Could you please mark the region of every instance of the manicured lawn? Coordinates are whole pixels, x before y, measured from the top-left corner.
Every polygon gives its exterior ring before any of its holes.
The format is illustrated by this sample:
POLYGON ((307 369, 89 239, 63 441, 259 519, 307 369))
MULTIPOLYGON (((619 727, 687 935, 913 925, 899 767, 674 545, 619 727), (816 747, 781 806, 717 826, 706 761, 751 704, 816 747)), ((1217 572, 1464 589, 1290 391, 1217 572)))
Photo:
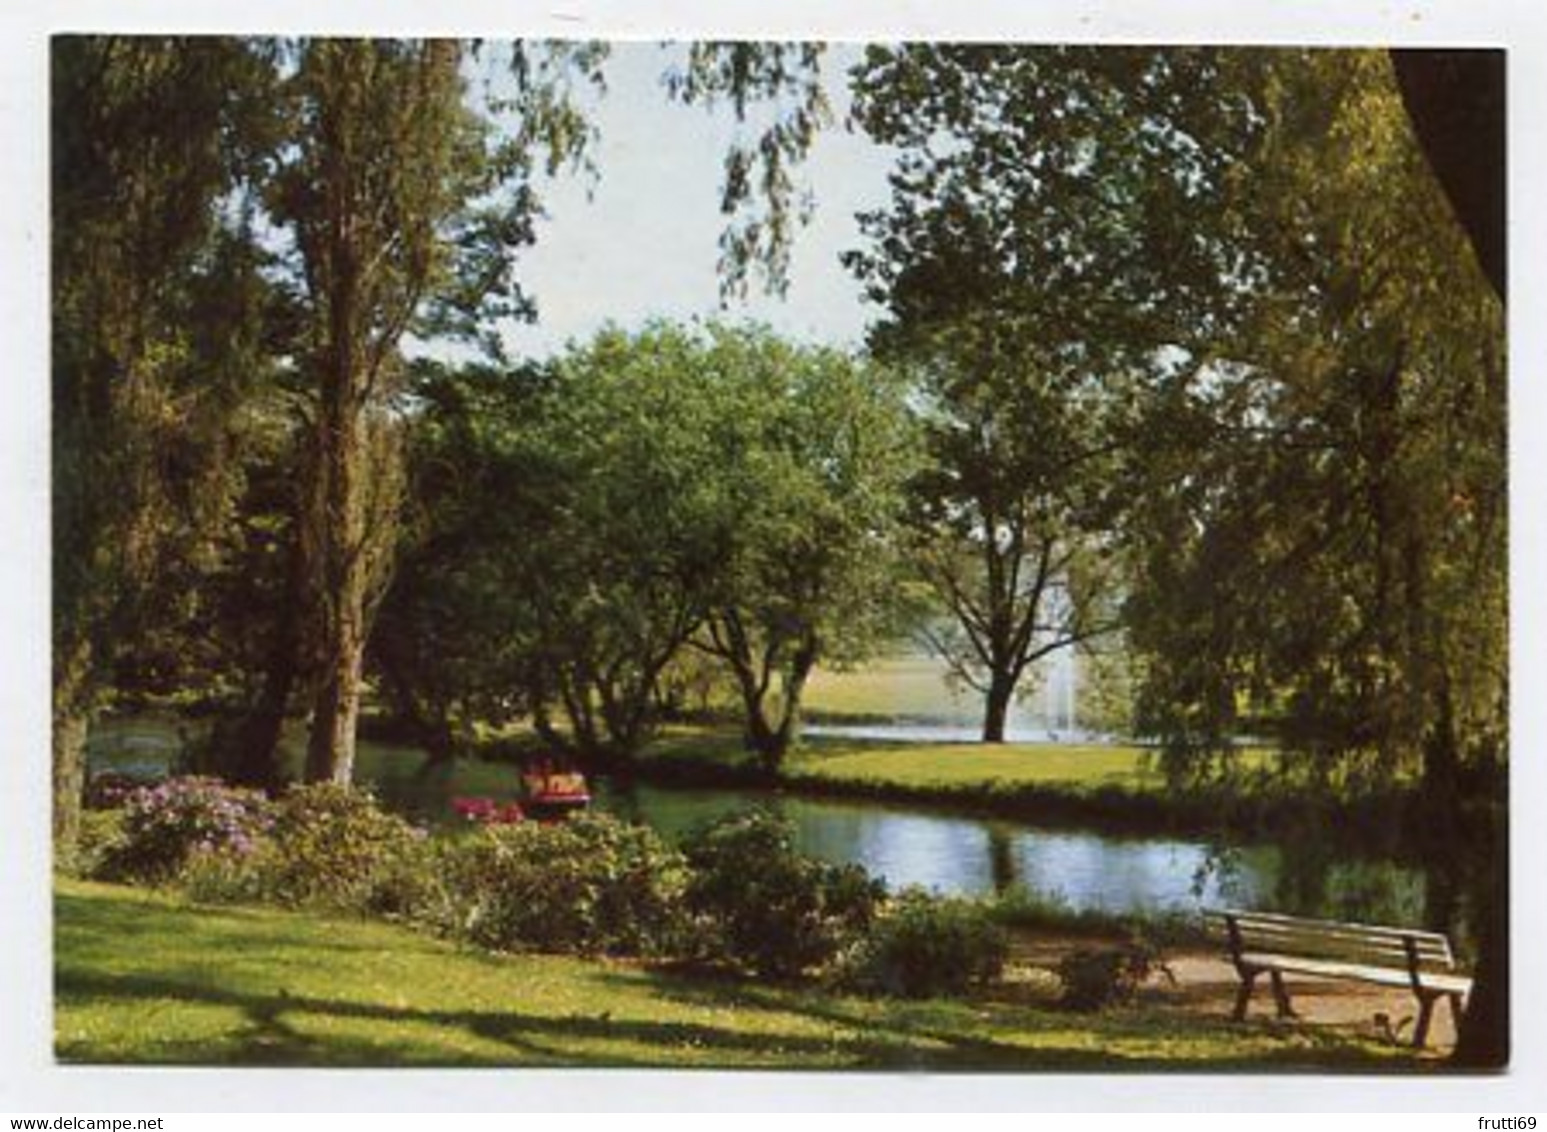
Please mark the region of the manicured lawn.
POLYGON ((949 787, 969 785, 1055 785, 1078 789, 1114 786, 1137 790, 1159 787, 1163 781, 1140 748, 1088 745, 1011 744, 947 744, 872 746, 840 741, 831 743, 811 739, 792 762, 792 771, 822 779, 868 781, 914 787, 949 787))
MULTIPOLYGON (((1151 764, 1151 753, 1133 746, 1044 744, 912 743, 815 735, 806 737, 788 758, 784 774, 792 779, 908 789, 1012 789, 1020 787, 1057 787, 1076 792, 1114 786, 1133 791, 1157 790, 1163 785, 1163 778, 1151 764)), ((735 729, 676 728, 667 731, 648 748, 644 757, 734 765, 749 760, 735 729)))
POLYGON ((176 897, 105 885, 60 880, 56 897, 57 1055, 67 1062, 310 1065, 572 1065, 839 1069, 873 1067, 1052 1070, 1267 1068, 1317 1066, 1364 1070, 1412 1067, 1406 1054, 1330 1031, 1241 1026, 1153 1007, 1093 1016, 1071 1014, 1006 998, 968 1002, 899 1003, 840 996, 813 989, 669 972, 636 964, 553 956, 499 956, 473 952, 395 926, 266 909, 193 907, 176 897))

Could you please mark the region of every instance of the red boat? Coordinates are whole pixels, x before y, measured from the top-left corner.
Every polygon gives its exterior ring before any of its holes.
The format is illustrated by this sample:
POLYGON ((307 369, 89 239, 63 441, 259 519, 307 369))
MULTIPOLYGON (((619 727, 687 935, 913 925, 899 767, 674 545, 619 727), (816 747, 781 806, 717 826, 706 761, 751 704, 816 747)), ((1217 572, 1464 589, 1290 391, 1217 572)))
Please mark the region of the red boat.
POLYGON ((564 816, 584 809, 590 804, 591 796, 584 776, 577 771, 542 762, 527 768, 521 774, 524 796, 524 808, 529 815, 538 819, 564 816))

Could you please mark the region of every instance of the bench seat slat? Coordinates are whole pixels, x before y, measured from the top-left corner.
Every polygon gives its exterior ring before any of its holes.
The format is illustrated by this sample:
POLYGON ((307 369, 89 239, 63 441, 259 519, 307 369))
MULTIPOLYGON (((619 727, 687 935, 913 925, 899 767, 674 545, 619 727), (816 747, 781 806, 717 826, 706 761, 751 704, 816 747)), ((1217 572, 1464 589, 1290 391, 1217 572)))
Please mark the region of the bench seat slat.
MULTIPOLYGON (((1363 931, 1356 925, 1275 916, 1270 921, 1256 913, 1231 913, 1244 946, 1265 949, 1287 951, 1312 950, 1324 954, 1367 958, 1374 962, 1389 961, 1406 966, 1409 960, 1409 940, 1420 967, 1436 966, 1447 970, 1455 965, 1447 938, 1437 933, 1382 928, 1363 931)), ((1227 939, 1229 932, 1225 913, 1210 913, 1211 934, 1227 939)))
POLYGON ((1227 909, 1223 910, 1211 910, 1206 914, 1221 918, 1231 916, 1243 922, 1256 921, 1266 924, 1311 925, 1330 931, 1342 931, 1365 935, 1382 935, 1398 938, 1409 936, 1427 937, 1439 940, 1446 939, 1441 933, 1383 925, 1371 925, 1294 916, 1280 913, 1227 909))
POLYGON ((1404 941, 1411 938, 1420 950, 1432 949, 1437 952, 1449 952, 1449 941, 1443 934, 1421 930, 1344 924, 1339 922, 1244 912, 1211 912, 1206 914, 1219 931, 1224 931, 1227 918, 1234 918, 1242 932, 1258 931, 1267 934, 1290 933, 1298 934, 1307 933, 1334 938, 1360 940, 1405 947, 1404 941))
MULTIPOLYGON (((1409 962, 1409 954, 1405 946, 1326 937, 1310 931, 1266 933, 1244 929, 1240 932, 1243 949, 1282 952, 1305 952, 1327 958, 1338 958, 1381 965, 1395 965, 1406 968, 1409 962)), ((1450 969, 1454 963, 1449 955, 1414 948, 1420 969, 1450 969)))
MULTIPOLYGON (((1412 984, 1406 970, 1368 966, 1266 952, 1243 952, 1241 960, 1245 966, 1260 969, 1333 978, 1354 979, 1377 984, 1408 987, 1412 984)), ((1425 974, 1420 975, 1423 987, 1449 993, 1470 993, 1472 978, 1451 974, 1425 974)))

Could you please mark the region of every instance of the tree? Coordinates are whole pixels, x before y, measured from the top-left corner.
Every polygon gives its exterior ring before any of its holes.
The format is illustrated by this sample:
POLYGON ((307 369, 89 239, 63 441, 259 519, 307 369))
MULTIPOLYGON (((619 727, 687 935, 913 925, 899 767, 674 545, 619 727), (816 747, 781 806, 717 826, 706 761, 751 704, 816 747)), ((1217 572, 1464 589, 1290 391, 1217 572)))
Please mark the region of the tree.
POLYGON ((1002 742, 1011 703, 1035 662, 1059 650, 1086 644, 1116 627, 1116 577, 1108 502, 1114 465, 1098 392, 1079 374, 1048 372, 1029 345, 1002 325, 958 322, 933 334, 931 345, 912 347, 931 461, 911 482, 911 561, 942 604, 947 615, 943 626, 925 625, 925 638, 955 678, 984 696, 983 741, 1002 742))
POLYGON ((649 737, 664 707, 664 684, 690 641, 728 672, 746 711, 749 743, 771 767, 797 735, 801 689, 819 656, 840 662, 860 655, 884 632, 893 598, 893 532, 912 438, 897 386, 879 372, 829 351, 795 348, 761 331, 691 331, 660 325, 633 336, 610 330, 570 352, 538 379, 494 371, 439 375, 425 384, 414 466, 425 522, 406 549, 373 652, 389 689, 412 688, 427 707, 447 681, 469 689, 521 687, 521 704, 550 744, 593 764, 620 765, 649 737))
POLYGON ((388 581, 401 493, 401 416, 393 405, 403 376, 399 342, 415 326, 477 333, 492 315, 528 310, 511 272, 512 253, 529 241, 536 204, 527 181, 545 150, 551 167, 572 156, 584 139, 545 86, 517 85, 530 112, 513 136, 496 138, 490 120, 469 108, 462 67, 468 48, 453 41, 314 40, 296 43, 286 89, 292 130, 268 195, 272 217, 294 235, 294 278, 308 310, 299 363, 315 380, 303 545, 309 608, 318 627, 307 778, 347 781, 351 775, 364 650, 374 610, 388 581))
POLYGON ((1415 782, 1418 841, 1431 865, 1430 918, 1447 927, 1465 910, 1482 937, 1477 1004, 1486 1015, 1506 966, 1499 929, 1506 707, 1505 400, 1501 310, 1412 135, 1385 55, 1340 53, 1281 53, 1263 61, 1253 95, 1267 129, 1231 204, 1243 221, 1233 237, 1261 268, 1244 294, 1244 333, 1166 384, 1154 403, 1151 490, 1136 531, 1146 549, 1133 606, 1133 640, 1145 659, 1144 711, 1150 728, 1169 740, 1174 767, 1196 770, 1228 757, 1233 733, 1270 730, 1287 752, 1286 767, 1312 789, 1341 794, 1381 780, 1415 782))
POLYGON ((230 41, 92 36, 57 38, 52 54, 52 130, 53 636, 53 829, 62 852, 73 846, 83 785, 85 733, 111 673, 147 627, 188 613, 156 584, 187 577, 181 563, 201 560, 230 500, 228 421, 253 375, 254 315, 260 289, 243 229, 244 215, 236 192, 265 123, 261 97, 266 71, 261 51, 230 41))
POLYGON ((387 706, 434 763, 451 758, 467 744, 477 724, 505 725, 526 711, 533 631, 530 606, 541 599, 526 564, 532 553, 535 515, 528 501, 549 484, 526 439, 552 391, 553 375, 536 365, 508 370, 479 364, 454 368, 422 360, 411 368, 414 425, 408 445, 409 508, 400 529, 393 583, 383 602, 367 654, 367 665, 387 706))
MULTIPOLYGON (((892 205, 862 266, 903 331, 982 308, 998 319, 1036 311, 1028 344, 1084 343, 1103 351, 1089 359, 1115 404, 1127 403, 1124 539, 1135 556, 1127 610, 1144 726, 1167 739, 1173 772, 1211 773, 1231 763, 1236 735, 1273 733, 1288 753, 1282 764, 1301 788, 1337 800, 1375 781, 1417 781, 1440 919, 1453 907, 1441 890, 1469 893, 1482 938, 1476 1015, 1497 1023, 1495 981, 1505 973, 1502 866, 1505 670, 1503 346, 1498 305, 1416 142, 1386 55, 1368 52, 1133 50, 1116 51, 914 47, 872 53, 858 79, 867 130, 904 145, 892 205)), ((1476 204, 1486 193, 1453 186, 1488 271, 1500 267, 1476 204)), ((1493 1024, 1484 1060, 1499 1061, 1503 1029, 1493 1024)))
POLYGON ((914 484, 917 563, 944 607, 946 628, 930 637, 957 677, 985 696, 984 740, 1002 742, 1008 708, 1030 665, 1057 649, 1080 645, 1114 628, 1118 578, 1113 527, 1124 494, 1117 459, 1142 383, 1166 361, 1230 318, 1220 244, 1199 237, 1224 194, 1228 154, 1198 142, 1251 137, 1252 119, 1220 94, 1228 71, 1212 52, 958 45, 872 47, 854 74, 857 120, 875 140, 900 148, 889 207, 862 218, 869 245, 845 257, 889 315, 873 334, 875 349, 917 372, 933 461, 914 484))
POLYGON ((649 737, 657 718, 657 681, 701 619, 708 577, 716 562, 710 506, 720 470, 712 462, 712 411, 704 383, 692 375, 690 336, 660 327, 636 338, 607 330, 546 368, 421 368, 412 466, 416 506, 372 654, 384 688, 403 716, 425 725, 441 750, 474 719, 499 723, 526 713, 549 744, 594 765, 620 765, 649 737))
POLYGON ((914 464, 914 434, 898 383, 884 370, 828 350, 794 348, 763 332, 716 330, 694 362, 717 405, 718 557, 704 628, 693 643, 728 666, 744 707, 747 744, 767 771, 775 771, 797 736, 805 682, 819 659, 841 664, 860 660, 895 628, 899 600, 898 537, 903 485, 914 464))

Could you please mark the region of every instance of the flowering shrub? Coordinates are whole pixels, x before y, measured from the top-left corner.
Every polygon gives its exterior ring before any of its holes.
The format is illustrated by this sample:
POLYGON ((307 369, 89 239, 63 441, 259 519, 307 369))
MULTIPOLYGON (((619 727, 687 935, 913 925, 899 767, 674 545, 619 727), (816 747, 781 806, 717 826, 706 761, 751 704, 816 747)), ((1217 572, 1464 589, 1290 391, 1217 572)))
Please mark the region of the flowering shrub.
POLYGON ((689 911, 698 915, 702 929, 700 944, 712 958, 733 961, 764 975, 791 976, 828 961, 868 929, 886 889, 857 865, 832 865, 798 853, 793 846, 793 828, 787 820, 765 810, 752 810, 728 816, 696 832, 684 848, 693 873, 686 897, 689 911))
POLYGON ((501 805, 491 798, 485 797, 454 797, 451 802, 454 812, 467 821, 478 824, 512 824, 524 820, 525 815, 519 803, 514 801, 501 805))
POLYGON ((446 903, 441 928, 483 946, 504 950, 532 949, 589 953, 652 954, 670 951, 683 925, 681 898, 688 881, 684 861, 651 830, 599 814, 584 814, 562 823, 491 824, 440 845, 446 903))
POLYGON ((276 806, 272 829, 273 855, 263 863, 269 899, 289 905, 316 904, 365 911, 403 911, 384 902, 383 890, 389 875, 403 860, 415 856, 426 834, 404 820, 381 810, 370 793, 331 782, 293 786, 276 806))
POLYGON ((914 998, 959 994, 993 981, 1001 974, 1008 951, 1007 937, 981 904, 966 899, 937 896, 921 889, 909 889, 890 903, 844 963, 843 982, 868 992, 914 998))
POLYGON ((85 807, 90 810, 116 809, 124 805, 137 790, 155 783, 116 771, 105 771, 93 775, 88 784, 85 799, 85 807))
POLYGON ((122 840, 105 853, 96 874, 109 879, 127 879, 160 882, 173 879, 180 873, 194 852, 226 852, 238 855, 252 853, 271 821, 268 802, 260 792, 230 787, 214 778, 192 776, 169 779, 152 787, 142 787, 129 794, 123 806, 122 840))

